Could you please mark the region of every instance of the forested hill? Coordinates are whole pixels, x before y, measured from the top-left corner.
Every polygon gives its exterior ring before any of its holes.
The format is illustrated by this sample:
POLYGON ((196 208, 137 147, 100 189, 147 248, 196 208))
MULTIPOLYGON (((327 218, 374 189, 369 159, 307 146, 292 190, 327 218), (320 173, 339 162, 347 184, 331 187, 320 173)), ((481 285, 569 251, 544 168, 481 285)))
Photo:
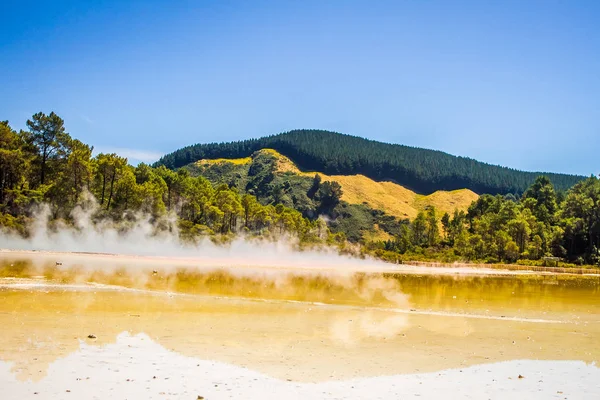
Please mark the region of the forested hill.
POLYGON ((427 194, 440 190, 450 190, 467 188, 479 193, 501 194, 514 193, 519 194, 525 191, 539 175, 547 175, 558 190, 566 190, 585 177, 580 176, 550 173, 527 172, 488 164, 468 158, 454 156, 443 152, 394 144, 383 143, 354 136, 320 130, 295 130, 288 132, 256 139, 225 143, 198 144, 182 148, 161 158, 156 164, 175 169, 202 159, 227 158, 238 158, 250 156, 254 152, 263 148, 272 148, 290 158, 303 170, 315 170, 330 174, 345 175, 362 174, 376 180, 392 180, 417 192, 427 194))

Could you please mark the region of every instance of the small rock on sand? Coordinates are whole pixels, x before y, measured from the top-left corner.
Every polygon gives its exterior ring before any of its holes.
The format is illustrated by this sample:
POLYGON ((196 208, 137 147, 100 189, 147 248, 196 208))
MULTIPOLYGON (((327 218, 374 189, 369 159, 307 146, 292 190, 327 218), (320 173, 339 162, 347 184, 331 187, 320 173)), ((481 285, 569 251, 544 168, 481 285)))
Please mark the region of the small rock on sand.
POLYGON ((95 339, 97 338, 96 335, 92 334, 89 334, 88 337, 90 339, 95 339))
POLYGON ((518 377, 519 379, 523 379, 524 377, 524 376, 519 374, 518 377))

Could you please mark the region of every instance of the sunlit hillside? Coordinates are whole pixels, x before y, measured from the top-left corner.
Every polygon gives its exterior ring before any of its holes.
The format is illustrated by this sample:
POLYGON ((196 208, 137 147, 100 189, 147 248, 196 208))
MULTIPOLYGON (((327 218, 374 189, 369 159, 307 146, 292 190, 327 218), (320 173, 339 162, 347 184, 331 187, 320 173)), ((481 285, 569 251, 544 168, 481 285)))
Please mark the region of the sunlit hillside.
MULTIPOLYGON (((304 176, 312 177, 317 173, 322 176, 323 181, 337 181, 342 187, 343 192, 342 199, 351 204, 368 204, 371 208, 384 211, 388 214, 401 218, 413 219, 419 211, 433 205, 441 215, 445 212, 452 213, 455 209, 466 210, 472 202, 478 198, 477 194, 467 189, 462 189, 451 191, 437 191, 429 195, 420 195, 394 182, 378 182, 363 175, 327 175, 317 171, 302 171, 287 157, 272 149, 262 149, 256 154, 268 154, 277 157, 276 171, 280 173, 292 173, 304 176)), ((236 165, 243 165, 251 163, 250 157, 235 159, 229 159, 201 160, 195 163, 199 166, 206 166, 217 163, 230 163, 236 165)))

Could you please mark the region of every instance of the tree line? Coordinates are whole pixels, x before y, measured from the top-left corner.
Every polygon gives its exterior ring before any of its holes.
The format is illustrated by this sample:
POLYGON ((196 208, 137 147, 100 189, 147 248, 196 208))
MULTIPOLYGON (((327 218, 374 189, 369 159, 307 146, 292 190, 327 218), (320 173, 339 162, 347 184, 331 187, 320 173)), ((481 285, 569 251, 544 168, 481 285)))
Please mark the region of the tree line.
MULTIPOLYGON (((468 158, 455 156, 442 152, 394 144, 389 144, 338 133, 320 130, 294 130, 288 132, 256 139, 224 143, 197 144, 180 149, 162 157, 155 165, 163 165, 175 169, 203 159, 248 157, 256 151, 265 148, 272 148, 290 158, 302 169, 319 171, 332 175, 338 174, 345 175, 361 174, 376 180, 391 180, 422 194, 428 194, 438 190, 450 190, 468 188, 479 194, 522 194, 541 173, 521 171, 509 168, 491 165, 468 158)), ((563 174, 544 173, 554 184, 558 191, 564 191, 585 177, 563 174)))
POLYGON ((94 219, 110 218, 116 221, 134 218, 138 214, 149 215, 155 222, 168 214, 177 215, 182 235, 189 240, 199 235, 226 235, 243 231, 249 234, 270 235, 293 234, 305 242, 318 242, 326 238, 328 230, 321 221, 304 218, 298 210, 277 203, 262 204, 253 195, 241 193, 225 184, 213 185, 203 176, 192 177, 186 169, 174 171, 162 166, 155 168, 143 163, 135 167, 129 165, 128 160, 114 153, 93 155, 93 147, 83 143, 66 132, 63 120, 53 112, 47 115, 40 112, 27 121, 27 130, 15 131, 7 121, 0 122, 0 228, 16 230, 26 236, 35 205, 49 204, 52 218, 69 222, 72 210, 85 199, 85 194, 91 193, 99 204, 94 219))
MULTIPOLYGON (((113 153, 93 155, 93 148, 67 133, 62 119, 54 113, 36 113, 27 123, 27 130, 15 131, 7 121, 0 122, 0 229, 17 231, 26 237, 36 204, 49 204, 53 220, 71 221, 71 212, 92 194, 97 204, 94 220, 108 218, 118 222, 126 222, 141 214, 149 216, 159 230, 162 217, 176 215, 182 239, 193 240, 201 236, 230 237, 237 233, 265 237, 278 237, 285 234, 295 235, 303 245, 338 245, 341 249, 358 247, 363 254, 370 254, 386 259, 474 260, 488 262, 534 262, 551 255, 578 264, 600 265, 600 180, 594 176, 576 181, 567 191, 556 191, 552 177, 539 176, 520 194, 483 194, 467 210, 441 215, 433 208, 423 209, 414 220, 401 220, 385 214, 385 210, 374 210, 365 205, 349 204, 342 200, 342 187, 336 182, 323 181, 318 174, 312 178, 288 172, 279 173, 275 167, 276 157, 266 152, 255 153, 250 164, 236 169, 226 163, 209 169, 191 168, 170 169, 161 163, 155 167, 142 163, 134 167, 125 158, 113 153), (364 239, 364 232, 376 228, 385 232, 391 239, 375 241, 364 239)), ((218 154, 232 158, 240 154, 218 154)), ((321 147, 335 146, 335 141, 321 147)))
POLYGON ((370 249, 382 255, 382 251, 404 254, 411 258, 427 255, 429 259, 466 260, 496 263, 500 262, 535 261, 547 257, 555 257, 577 264, 600 265, 600 181, 595 175, 577 183, 563 195, 557 194, 550 180, 544 176, 539 176, 520 198, 510 195, 482 195, 465 211, 456 211, 452 214, 438 215, 434 207, 421 211, 413 221, 406 221, 394 239, 369 245, 370 249))

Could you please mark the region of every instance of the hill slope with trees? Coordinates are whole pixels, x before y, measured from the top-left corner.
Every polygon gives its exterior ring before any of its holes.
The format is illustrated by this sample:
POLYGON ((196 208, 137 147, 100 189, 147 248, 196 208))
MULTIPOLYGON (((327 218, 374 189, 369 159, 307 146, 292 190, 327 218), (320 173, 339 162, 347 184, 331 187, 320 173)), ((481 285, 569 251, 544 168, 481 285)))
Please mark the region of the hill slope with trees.
POLYGON ((320 130, 295 130, 288 132, 256 139, 224 143, 197 144, 183 148, 162 157, 156 164, 175 169, 203 159, 234 158, 248 157, 256 151, 265 148, 271 148, 288 157, 303 170, 318 171, 331 175, 352 175, 361 174, 375 180, 394 181, 418 193, 429 194, 439 190, 453 190, 467 188, 479 194, 521 194, 542 174, 549 177, 557 191, 565 191, 585 177, 564 174, 529 172, 488 164, 468 158, 454 156, 443 152, 380 142, 338 133, 320 130))
POLYGON ((185 167, 194 175, 201 175, 206 177, 214 184, 225 183, 232 187, 236 187, 245 192, 251 191, 255 193, 257 189, 250 170, 255 171, 259 163, 268 163, 273 171, 274 179, 269 181, 271 187, 266 193, 272 193, 277 190, 276 185, 280 184, 289 195, 282 197, 284 204, 297 208, 292 199, 299 203, 303 196, 294 189, 301 176, 306 182, 311 183, 317 174, 322 181, 334 181, 340 184, 342 191, 341 200, 351 204, 363 204, 371 208, 401 219, 414 219, 420 211, 432 206, 441 212, 466 211, 473 201, 477 200, 478 195, 467 189, 463 189, 452 191, 438 191, 429 195, 420 195, 393 182, 377 182, 363 175, 326 175, 319 171, 303 172, 288 158, 272 149, 263 149, 253 153, 251 157, 236 159, 227 159, 201 160, 191 165, 185 167), (295 186, 290 184, 290 180, 296 181, 295 186))
POLYGON ((343 185, 349 182, 335 182, 336 175, 306 175, 283 169, 278 155, 271 151, 258 151, 247 158, 230 162, 213 161, 209 168, 193 163, 174 171, 163 166, 129 165, 127 159, 116 154, 93 154, 93 148, 71 136, 66 130, 63 120, 56 114, 36 113, 27 123, 27 130, 16 131, 5 121, 0 121, 0 233, 31 237, 40 223, 48 222, 50 233, 64 228, 81 229, 75 219, 84 209, 92 213, 90 222, 101 228, 108 225, 126 231, 140 218, 150 221, 154 230, 149 235, 165 232, 177 233, 183 241, 197 242, 207 237, 222 244, 241 234, 254 240, 277 240, 283 237, 295 237, 299 249, 328 246, 360 256, 371 255, 394 262, 417 260, 544 263, 544 257, 553 256, 567 262, 600 266, 600 179, 593 176, 578 182, 565 192, 557 192, 549 177, 538 176, 521 196, 481 194, 466 210, 443 211, 433 204, 420 208, 414 218, 399 218, 364 203, 351 203, 345 200, 343 185))

